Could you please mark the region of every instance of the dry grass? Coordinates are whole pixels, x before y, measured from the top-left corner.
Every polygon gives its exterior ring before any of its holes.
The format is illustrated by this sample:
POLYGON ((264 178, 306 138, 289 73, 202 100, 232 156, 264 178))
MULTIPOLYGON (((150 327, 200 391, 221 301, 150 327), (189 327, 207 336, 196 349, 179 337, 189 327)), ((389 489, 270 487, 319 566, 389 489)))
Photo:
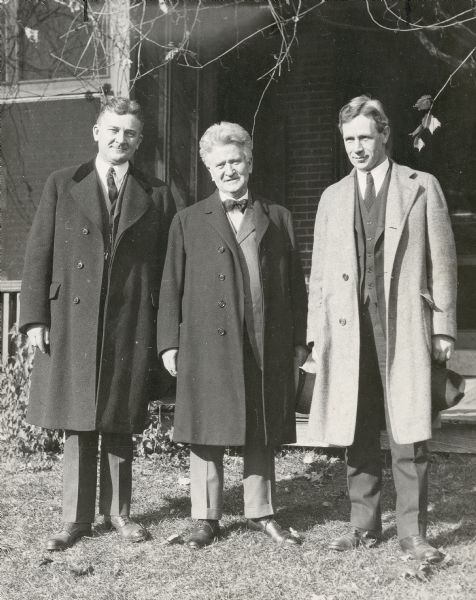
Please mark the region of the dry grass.
POLYGON ((311 464, 304 464, 304 451, 294 450, 279 456, 277 462, 279 522, 303 532, 304 542, 301 547, 282 548, 276 546, 262 534, 246 531, 242 515, 241 484, 241 459, 228 456, 226 467, 226 518, 222 521, 226 532, 220 541, 201 551, 192 551, 183 546, 165 544, 166 537, 190 527, 188 489, 179 484, 179 479, 188 475, 186 469, 171 465, 167 458, 140 459, 135 462, 134 515, 150 529, 152 540, 139 545, 124 545, 115 533, 107 532, 98 523, 93 537, 81 541, 73 548, 61 554, 47 554, 43 549, 45 538, 58 527, 61 516, 61 461, 38 471, 38 462, 15 461, 0 465, 0 600, 150 600, 279 600, 345 600, 349 599, 440 600, 476 598, 476 456, 434 456, 431 480, 431 518, 429 538, 451 555, 453 564, 432 568, 425 583, 414 577, 405 579, 404 573, 415 569, 416 565, 402 560, 395 534, 393 511, 394 499, 389 468, 385 475, 385 542, 376 548, 341 555, 327 551, 327 542, 345 530, 349 510, 345 489, 345 473, 342 461, 320 457, 311 464), (314 472, 310 480, 303 476, 314 472))

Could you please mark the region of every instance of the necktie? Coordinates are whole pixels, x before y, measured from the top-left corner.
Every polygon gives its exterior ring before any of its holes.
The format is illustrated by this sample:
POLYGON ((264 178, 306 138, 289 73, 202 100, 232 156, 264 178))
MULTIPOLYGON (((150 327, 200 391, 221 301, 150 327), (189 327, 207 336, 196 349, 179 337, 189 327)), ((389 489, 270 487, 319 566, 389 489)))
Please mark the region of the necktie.
POLYGON ((117 198, 118 198, 118 190, 114 179, 115 171, 113 167, 110 167, 107 172, 106 180, 107 184, 109 201, 110 201, 110 206, 109 211, 111 215, 113 215, 117 198))
POLYGON ((248 205, 248 200, 244 200, 238 201, 231 199, 227 199, 223 201, 224 207, 227 212, 236 209, 240 210, 243 214, 248 205))
POLYGON ((375 202, 376 196, 374 181, 373 177, 370 171, 366 174, 366 186, 364 199, 364 203, 367 209, 370 210, 374 202, 375 202))

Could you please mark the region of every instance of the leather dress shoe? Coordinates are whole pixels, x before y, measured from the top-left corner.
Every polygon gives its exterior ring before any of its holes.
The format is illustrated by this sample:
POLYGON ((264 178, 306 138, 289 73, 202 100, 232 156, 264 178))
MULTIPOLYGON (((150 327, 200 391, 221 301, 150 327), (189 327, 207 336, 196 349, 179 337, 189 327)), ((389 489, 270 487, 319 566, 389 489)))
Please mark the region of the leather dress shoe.
POLYGON ((429 544, 423 536, 419 535, 412 535, 404 538, 400 540, 401 549, 408 555, 417 560, 423 562, 435 563, 440 562, 443 558, 443 554, 438 550, 429 544))
POLYGON ((247 524, 250 529, 263 532, 272 539, 275 543, 285 543, 297 545, 302 543, 301 538, 280 526, 272 517, 266 517, 261 519, 248 519, 247 524))
POLYGON ((82 537, 91 535, 91 524, 88 523, 65 522, 62 530, 48 539, 47 542, 46 547, 48 551, 62 551, 72 546, 76 541, 82 537))
POLYGON ((104 516, 104 524, 109 528, 114 528, 124 540, 134 542, 141 542, 146 540, 149 536, 149 534, 147 530, 139 524, 132 521, 129 516, 123 515, 118 516, 104 516))
POLYGON ((185 539, 184 541, 191 549, 199 549, 212 543, 220 534, 220 528, 217 520, 211 520, 201 519, 196 526, 185 539))
POLYGON ((329 545, 329 549, 341 552, 355 549, 359 547, 365 547, 369 548, 375 546, 379 541, 381 535, 377 532, 358 528, 354 528, 346 534, 333 540, 329 545))

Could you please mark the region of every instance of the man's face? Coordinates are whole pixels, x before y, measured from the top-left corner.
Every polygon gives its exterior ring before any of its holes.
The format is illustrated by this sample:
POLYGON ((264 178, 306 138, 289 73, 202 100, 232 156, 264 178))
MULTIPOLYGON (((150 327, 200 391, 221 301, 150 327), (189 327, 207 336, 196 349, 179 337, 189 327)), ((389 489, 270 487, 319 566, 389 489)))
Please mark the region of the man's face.
POLYGON ((246 192, 248 183, 249 176, 252 171, 252 158, 248 159, 242 149, 238 146, 234 144, 225 144, 223 145, 215 145, 212 150, 207 156, 207 167, 210 171, 211 177, 220 191, 225 194, 237 199, 246 192))
POLYGON ((130 160, 141 143, 142 137, 142 124, 136 116, 129 114, 119 115, 111 111, 107 111, 102 114, 100 118, 93 128, 93 133, 94 139, 98 144, 98 151, 100 156, 109 164, 116 165, 124 163, 130 160))
POLYGON ((376 123, 373 119, 362 115, 359 115, 351 121, 342 125, 342 133, 346 151, 351 162, 354 167, 362 171, 370 171, 384 161, 387 155, 385 145, 388 139, 390 131, 388 125, 381 133, 377 129, 376 123))

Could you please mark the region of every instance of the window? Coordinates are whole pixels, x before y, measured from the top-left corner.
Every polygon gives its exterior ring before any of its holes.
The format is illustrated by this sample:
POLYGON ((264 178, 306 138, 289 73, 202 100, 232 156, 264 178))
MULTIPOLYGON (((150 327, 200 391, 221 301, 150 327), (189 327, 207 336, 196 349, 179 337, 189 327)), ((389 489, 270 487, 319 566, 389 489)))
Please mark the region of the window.
POLYGON ((111 78, 118 67, 117 50, 123 57, 128 48, 127 34, 128 24, 119 29, 117 23, 129 17, 129 4, 127 0, 88 0, 86 18, 83 0, 10 0, 0 4, 1 51, 0 62, 0 86, 4 100, 70 94, 83 94, 87 91, 98 92, 103 85, 111 82, 111 78), (116 33, 113 40, 111 34, 113 25, 115 31, 125 31, 121 40, 116 33))

